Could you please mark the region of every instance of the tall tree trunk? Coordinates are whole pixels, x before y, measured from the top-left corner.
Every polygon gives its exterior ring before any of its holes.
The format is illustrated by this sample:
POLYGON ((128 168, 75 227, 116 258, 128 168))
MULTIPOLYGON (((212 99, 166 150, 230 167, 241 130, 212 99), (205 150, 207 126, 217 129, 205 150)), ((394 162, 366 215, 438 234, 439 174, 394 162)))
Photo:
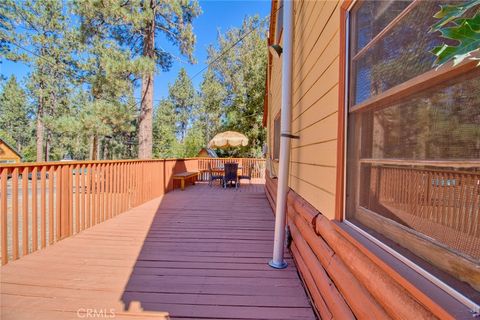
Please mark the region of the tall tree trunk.
POLYGON ((106 139, 104 137, 103 142, 103 160, 111 160, 109 159, 110 157, 109 146, 110 142, 106 139))
POLYGON ((97 160, 98 148, 98 137, 97 135, 93 135, 92 138, 92 143, 90 159, 93 160, 97 160))
POLYGON ((50 150, 49 152, 50 145, 51 135, 49 131, 47 130, 45 134, 45 152, 44 150, 45 160, 46 162, 50 161, 50 150))
POLYGON ((36 160, 37 162, 41 162, 45 161, 44 156, 43 158, 44 139, 44 135, 45 131, 44 127, 43 118, 44 108, 43 104, 43 100, 42 97, 39 101, 39 103, 37 112, 36 127, 36 160))
MULTIPOLYGON (((138 135, 139 139, 139 146, 138 157, 141 159, 148 159, 152 158, 152 123, 153 101, 153 88, 154 72, 143 75, 142 80, 142 94, 139 124, 139 131, 138 135)), ((145 27, 144 41, 143 56, 155 59, 154 45, 155 29, 155 23, 154 19, 145 27)))

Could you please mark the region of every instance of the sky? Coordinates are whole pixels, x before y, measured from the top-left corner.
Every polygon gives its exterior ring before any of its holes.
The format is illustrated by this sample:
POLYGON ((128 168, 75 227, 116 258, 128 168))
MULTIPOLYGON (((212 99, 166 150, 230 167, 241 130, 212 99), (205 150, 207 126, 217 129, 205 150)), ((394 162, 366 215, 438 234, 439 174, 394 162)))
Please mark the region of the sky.
MULTIPOLYGON (((175 60, 171 70, 167 72, 159 72, 156 76, 154 82, 154 97, 156 106, 161 98, 168 96, 168 83, 173 84, 181 67, 185 68, 189 76, 192 77, 206 66, 207 53, 206 50, 210 44, 214 44, 219 30, 223 33, 232 27, 240 27, 245 16, 258 14, 262 19, 270 14, 270 0, 254 0, 250 1, 232 0, 209 0, 203 1, 199 1, 203 13, 195 19, 193 25, 197 40, 194 53, 197 60, 197 64, 193 65, 175 60)), ((0 65, 0 73, 8 78, 12 75, 16 76, 17 80, 22 80, 29 74, 29 68, 25 65, 21 63, 15 63, 8 61, 3 61, 0 65)), ((165 49, 179 56, 176 48, 171 46, 165 38, 160 38, 160 45, 165 49)), ((192 79, 194 86, 198 89, 203 76, 201 74, 192 79)), ((140 88, 139 86, 136 91, 138 98, 140 88)), ((188 60, 182 56, 184 61, 188 60)))

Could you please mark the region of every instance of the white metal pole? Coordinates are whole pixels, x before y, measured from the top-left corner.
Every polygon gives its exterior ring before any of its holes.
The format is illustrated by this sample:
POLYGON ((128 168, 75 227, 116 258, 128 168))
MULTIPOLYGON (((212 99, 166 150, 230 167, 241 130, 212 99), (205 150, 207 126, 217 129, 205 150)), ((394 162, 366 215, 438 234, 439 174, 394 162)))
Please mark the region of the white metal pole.
POLYGON ((283 17, 283 41, 282 64, 282 94, 281 117, 281 129, 278 183, 276 207, 275 227, 273 257, 269 264, 272 268, 281 269, 286 268, 287 264, 284 260, 285 232, 288 185, 289 173, 290 152, 291 138, 291 112, 292 84, 293 40, 293 0, 284 0, 283 17))

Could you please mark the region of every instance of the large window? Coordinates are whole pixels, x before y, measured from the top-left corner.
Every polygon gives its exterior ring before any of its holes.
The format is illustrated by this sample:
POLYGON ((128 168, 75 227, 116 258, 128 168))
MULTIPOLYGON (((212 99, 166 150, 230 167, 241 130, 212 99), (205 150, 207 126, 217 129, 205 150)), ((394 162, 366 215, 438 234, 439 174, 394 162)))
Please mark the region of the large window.
POLYGON ((435 33, 428 33, 429 28, 436 20, 432 17, 446 1, 360 1, 350 10, 349 27, 349 69, 346 219, 405 256, 475 302, 480 304, 480 278, 479 274, 480 254, 480 68, 470 61, 458 66, 445 66, 436 71, 433 65, 435 58, 429 51, 444 40, 435 33))

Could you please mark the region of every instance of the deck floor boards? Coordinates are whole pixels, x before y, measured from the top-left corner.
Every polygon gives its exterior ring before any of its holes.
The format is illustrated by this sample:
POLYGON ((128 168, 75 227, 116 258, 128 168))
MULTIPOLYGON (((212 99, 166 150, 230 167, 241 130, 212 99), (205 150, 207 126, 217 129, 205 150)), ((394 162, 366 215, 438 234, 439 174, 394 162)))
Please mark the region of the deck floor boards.
POLYGON ((211 187, 201 183, 187 188, 183 191, 176 190, 140 206, 47 248, 12 262, 1 268, 0 299, 1 319, 73 319, 86 318, 89 311, 97 318, 115 315, 115 319, 316 319, 298 276, 291 257, 287 255, 288 269, 274 270, 267 266, 272 251, 274 218, 265 196, 263 184, 243 184, 239 190, 211 187))

